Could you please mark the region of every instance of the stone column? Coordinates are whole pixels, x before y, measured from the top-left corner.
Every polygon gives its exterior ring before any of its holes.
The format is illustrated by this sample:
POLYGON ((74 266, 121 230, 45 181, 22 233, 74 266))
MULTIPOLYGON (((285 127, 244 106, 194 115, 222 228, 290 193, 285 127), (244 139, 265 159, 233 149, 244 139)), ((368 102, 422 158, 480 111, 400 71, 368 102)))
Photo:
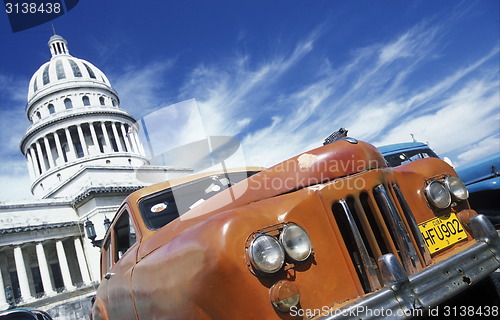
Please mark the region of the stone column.
POLYGON ((140 154, 145 155, 146 155, 145 151, 143 147, 139 138, 139 135, 137 134, 133 134, 134 139, 135 138, 139 151, 140 154))
POLYGON ((35 178, 39 176, 40 175, 40 171, 38 163, 38 160, 36 156, 34 148, 30 146, 29 150, 31 157, 33 161, 33 167, 35 175, 35 178))
POLYGON ((113 123, 112 121, 111 126, 117 147, 119 152, 123 152, 123 150, 120 139, 116 126, 116 123, 113 123))
MULTIPOLYGON (((34 181, 36 178, 36 176, 34 170, 33 161, 28 149, 28 151, 26 155, 28 167, 28 171, 29 173, 30 179, 34 181)), ((0 302, 1 304, 1 300, 0 302)))
POLYGON ((101 127, 105 141, 106 145, 104 149, 108 152, 112 152, 113 150, 109 137, 108 132, 106 129, 105 122, 101 122, 101 127))
POLYGON ((89 125, 90 130, 93 143, 94 143, 94 147, 96 154, 99 154, 100 152, 99 143, 97 137, 97 135, 93 124, 92 121, 89 125))
POLYGON ((44 143, 47 154, 48 159, 49 163, 49 168, 53 168, 55 165, 53 159, 52 150, 51 152, 49 141, 46 135, 42 138, 44 139, 44 143))
POLYGON ((56 249, 63 280, 65 286, 67 291, 75 289, 72 283, 71 276, 63 244, 61 240, 57 241, 56 242, 56 249))
POLYGON ((85 157, 89 155, 87 146, 83 132, 81 125, 77 125, 77 130, 81 146, 85 157))
POLYGON ((48 265, 45 254, 43 244, 40 242, 36 244, 36 251, 41 277, 45 293, 47 296, 51 296, 55 294, 55 292, 53 289, 51 281, 50 276, 48 265))
POLYGON ((22 250, 20 246, 14 246, 14 258, 20 287, 21 295, 24 301, 29 301, 33 299, 30 292, 29 282, 24 261, 22 250))
POLYGON ((89 272, 86 261, 81 242, 79 238, 75 237, 74 239, 74 243, 78 261, 82 277, 83 282, 86 284, 90 284, 91 280, 90 279, 89 272))
POLYGON ((75 160, 77 157, 75 149, 73 143, 70 131, 69 132, 69 128, 65 128, 64 130, 65 130, 66 137, 69 150, 69 155, 68 159, 71 160, 75 160))
POLYGON ((0 270, 0 310, 6 310, 9 306, 6 299, 5 290, 1 269, 0 270))
POLYGON ((121 132, 123 137, 124 143, 125 141, 126 148, 128 152, 132 152, 132 149, 127 137, 126 131, 125 130, 125 126, 122 124, 120 124, 121 132))
POLYGON ((37 149, 38 157, 38 158, 40 162, 41 168, 42 173, 44 173, 47 169, 44 157, 44 155, 41 148, 40 144, 37 140, 35 143, 37 149))
POLYGON ((136 144, 134 137, 135 132, 133 130, 129 132, 129 131, 132 126, 128 125, 127 131, 128 135, 129 136, 125 138, 129 141, 129 142, 131 146, 132 151, 135 153, 140 154, 140 152, 136 144))
POLYGON ((57 131, 53 133, 53 134, 56 146, 56 149, 58 154, 59 164, 64 164, 65 162, 64 156, 63 152, 62 147, 58 133, 57 132, 57 131))

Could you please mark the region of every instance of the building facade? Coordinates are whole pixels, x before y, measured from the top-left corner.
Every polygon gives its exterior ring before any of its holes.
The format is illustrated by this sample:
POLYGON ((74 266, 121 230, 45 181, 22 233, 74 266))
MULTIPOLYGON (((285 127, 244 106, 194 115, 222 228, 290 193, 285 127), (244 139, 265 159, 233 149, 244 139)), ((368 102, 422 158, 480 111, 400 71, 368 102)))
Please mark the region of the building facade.
POLYGON ((75 301, 79 303, 94 292, 100 279, 99 268, 99 250, 85 237, 84 224, 89 221, 95 224, 96 233, 102 238, 106 230, 103 222, 112 218, 124 198, 130 193, 148 184, 189 174, 189 169, 154 166, 150 165, 138 136, 136 120, 120 107, 120 99, 104 73, 88 61, 74 57, 70 54, 67 41, 58 35, 53 35, 48 42, 51 58, 34 73, 29 84, 26 111, 26 115, 31 124, 20 142, 20 150, 26 158, 28 173, 31 179, 31 191, 38 200, 0 204, 0 311, 15 306, 32 306, 47 310, 57 319, 83 319, 87 316, 83 307, 73 312, 64 307, 75 301), (139 170, 142 176, 148 176, 148 182, 139 179, 139 170))

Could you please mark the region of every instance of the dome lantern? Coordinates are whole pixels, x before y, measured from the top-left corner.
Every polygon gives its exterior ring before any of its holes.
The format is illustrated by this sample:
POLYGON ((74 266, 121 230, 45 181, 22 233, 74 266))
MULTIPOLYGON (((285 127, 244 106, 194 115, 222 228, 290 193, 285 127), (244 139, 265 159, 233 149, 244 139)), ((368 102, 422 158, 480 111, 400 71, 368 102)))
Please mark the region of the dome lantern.
POLYGON ((62 37, 56 34, 55 34, 49 39, 48 46, 49 46, 52 57, 53 59, 55 56, 62 55, 69 55, 69 51, 67 45, 67 41, 62 37))

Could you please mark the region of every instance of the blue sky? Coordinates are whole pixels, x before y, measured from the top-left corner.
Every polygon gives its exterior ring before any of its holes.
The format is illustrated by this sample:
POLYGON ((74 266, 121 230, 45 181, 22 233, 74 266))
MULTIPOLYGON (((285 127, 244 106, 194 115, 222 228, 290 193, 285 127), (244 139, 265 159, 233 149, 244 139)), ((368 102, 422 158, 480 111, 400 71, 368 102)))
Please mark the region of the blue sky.
MULTIPOLYGON (((350 135, 377 145, 411 141, 410 132, 420 141, 428 142, 441 156, 448 156, 458 165, 500 151, 500 18, 499 2, 495 0, 461 1, 450 0, 368 1, 297 1, 293 0, 255 1, 110 1, 84 0, 69 12, 53 21, 57 32, 67 40, 72 55, 90 61, 106 74, 121 98, 121 106, 138 119, 164 106, 193 98, 197 100, 204 125, 209 133, 234 135, 242 141, 247 164, 268 166, 322 144, 324 138, 340 127, 347 127, 350 135)), ((46 43, 53 32, 50 22, 19 33, 11 33, 6 14, 0 13, 0 158, 3 164, 0 170, 0 184, 4 185, 0 201, 29 199, 29 179, 25 160, 19 150, 19 142, 29 124, 24 113, 28 83, 33 73, 51 57, 46 43)))

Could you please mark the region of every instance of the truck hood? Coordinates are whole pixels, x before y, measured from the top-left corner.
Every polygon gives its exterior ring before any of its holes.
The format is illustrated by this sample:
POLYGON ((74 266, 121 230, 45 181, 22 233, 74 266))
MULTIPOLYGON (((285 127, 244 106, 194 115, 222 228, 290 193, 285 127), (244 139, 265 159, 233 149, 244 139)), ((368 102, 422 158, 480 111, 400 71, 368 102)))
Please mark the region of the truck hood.
POLYGON ((207 200, 202 206, 196 207, 181 216, 181 220, 198 217, 204 214, 228 210, 254 202, 270 198, 306 187, 369 170, 387 167, 384 158, 376 148, 370 144, 352 139, 343 139, 299 155, 258 173, 207 200))

